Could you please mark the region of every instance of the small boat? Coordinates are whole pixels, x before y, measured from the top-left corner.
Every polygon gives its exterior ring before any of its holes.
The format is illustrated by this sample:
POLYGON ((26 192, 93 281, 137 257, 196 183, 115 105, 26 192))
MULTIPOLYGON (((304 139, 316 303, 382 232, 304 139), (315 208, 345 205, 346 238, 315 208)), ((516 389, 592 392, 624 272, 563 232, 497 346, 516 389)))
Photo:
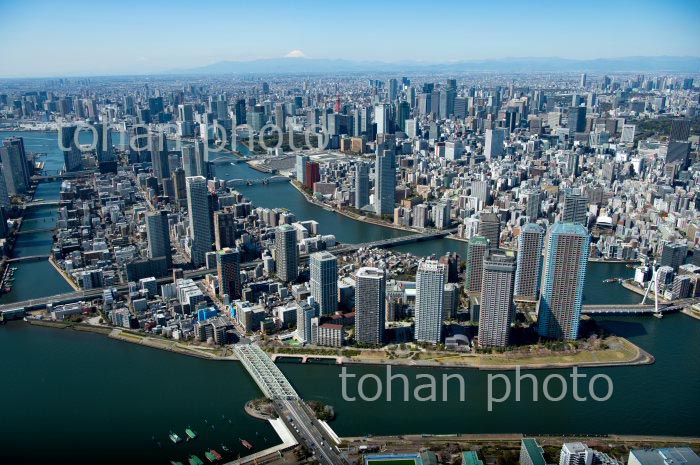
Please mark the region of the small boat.
POLYGON ((253 446, 251 443, 244 439, 239 438, 241 442, 241 444, 249 450, 253 448, 253 446))
POLYGON ((188 427, 189 428, 186 428, 185 432, 189 439, 193 439, 197 438, 198 434, 194 431, 188 427))
POLYGON ((222 443, 221 446, 222 450, 225 452, 229 452, 230 450, 229 448, 222 443))
POLYGON ((656 318, 661 319, 663 318, 663 314, 660 312, 655 312, 654 315, 656 318))
POLYGON ((174 443, 176 444, 182 441, 182 438, 175 433, 171 431, 169 435, 170 440, 174 443))
POLYGON ((172 460, 170 461, 171 465, 183 465, 182 462, 176 461, 172 461, 172 460))
POLYGON ((218 460, 217 459, 210 451, 205 451, 205 457, 212 463, 218 460))
POLYGON ((190 465, 203 465, 204 462, 198 457, 196 455, 192 455, 189 457, 189 461, 190 465))
POLYGON ((619 279, 617 278, 609 278, 604 280, 603 279, 603 283, 607 284, 608 283, 614 283, 619 281, 619 279))
POLYGON ((217 460, 221 460, 222 459, 222 455, 217 451, 213 449, 211 449, 210 452, 217 460))

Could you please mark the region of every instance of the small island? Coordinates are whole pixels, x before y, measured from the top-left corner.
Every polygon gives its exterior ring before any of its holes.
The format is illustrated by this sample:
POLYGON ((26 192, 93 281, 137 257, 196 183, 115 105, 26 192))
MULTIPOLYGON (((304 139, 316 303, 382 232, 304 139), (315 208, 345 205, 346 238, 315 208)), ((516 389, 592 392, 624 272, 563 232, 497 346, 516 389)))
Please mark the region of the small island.
POLYGON ((244 409, 246 413, 252 417, 266 421, 278 418, 278 416, 274 409, 272 401, 267 398, 258 398, 248 401, 245 405, 244 409))

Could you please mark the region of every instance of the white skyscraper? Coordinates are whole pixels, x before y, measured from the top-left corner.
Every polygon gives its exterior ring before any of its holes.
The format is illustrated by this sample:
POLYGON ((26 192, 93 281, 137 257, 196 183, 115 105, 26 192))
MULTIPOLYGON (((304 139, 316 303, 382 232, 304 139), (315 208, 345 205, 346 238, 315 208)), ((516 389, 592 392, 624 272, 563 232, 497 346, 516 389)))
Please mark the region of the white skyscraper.
POLYGON ((375 122, 377 126, 377 134, 385 134, 389 129, 389 114, 390 106, 385 104, 379 104, 375 106, 374 122, 375 122))
POLYGON ((191 263, 197 267, 202 266, 206 261, 205 256, 207 252, 211 251, 213 240, 212 217, 210 212, 207 183, 206 179, 202 176, 192 176, 186 178, 186 184, 188 211, 191 263))
POLYGON ((405 122, 405 131, 408 137, 411 138, 416 138, 417 136, 417 126, 416 119, 407 119, 405 122))
POLYGON ((355 338, 357 343, 372 344, 381 344, 384 339, 385 306, 386 292, 386 275, 383 269, 368 267, 361 267, 356 274, 355 303, 355 338))
POLYGON ((414 337, 415 341, 428 342, 436 344, 442 340, 442 323, 444 315, 444 289, 447 278, 447 266, 435 260, 425 260, 420 263, 418 269, 416 277, 415 331, 414 337))
POLYGON ((310 158, 306 155, 297 155, 296 158, 295 171, 296 169, 296 179, 299 183, 304 184, 305 182, 305 178, 306 162, 307 164, 310 158))
POLYGON ((486 129, 484 155, 486 159, 498 158, 503 155, 504 151, 505 130, 500 128, 495 129, 486 129))
POLYGON ((324 251, 316 253, 310 255, 310 292, 314 299, 318 305, 320 315, 329 315, 334 313, 337 309, 338 297, 337 282, 338 278, 337 263, 337 258, 330 252, 324 251))
POLYGON ((636 125, 632 124, 624 124, 622 130, 620 140, 621 143, 633 143, 636 129, 636 125))
POLYGON ((317 311, 315 305, 311 305, 314 299, 310 299, 311 302, 301 302, 297 304, 297 331, 296 329, 297 338, 300 342, 309 343, 313 343, 313 328, 312 321, 317 315, 317 311))

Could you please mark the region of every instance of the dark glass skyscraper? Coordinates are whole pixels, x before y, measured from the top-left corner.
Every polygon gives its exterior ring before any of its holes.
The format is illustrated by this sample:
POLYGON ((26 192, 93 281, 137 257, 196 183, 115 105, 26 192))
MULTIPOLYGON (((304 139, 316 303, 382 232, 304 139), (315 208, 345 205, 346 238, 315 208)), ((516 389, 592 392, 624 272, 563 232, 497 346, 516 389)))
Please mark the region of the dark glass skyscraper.
POLYGON ((3 145, 0 148, 0 160, 7 190, 7 194, 12 195, 20 195, 26 193, 30 183, 30 174, 23 139, 19 137, 9 137, 3 141, 3 145))
POLYGON ((61 149, 64 154, 64 167, 67 172, 78 171, 82 169, 82 155, 75 141, 75 134, 77 130, 77 126, 73 125, 67 125, 65 126, 60 126, 59 131, 59 136, 61 143, 61 149))

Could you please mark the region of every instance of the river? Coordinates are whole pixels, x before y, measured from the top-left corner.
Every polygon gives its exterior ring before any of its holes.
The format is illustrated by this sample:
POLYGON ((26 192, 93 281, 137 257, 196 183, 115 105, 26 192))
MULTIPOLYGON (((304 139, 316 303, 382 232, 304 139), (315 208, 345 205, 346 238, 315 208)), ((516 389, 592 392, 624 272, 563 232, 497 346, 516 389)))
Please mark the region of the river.
MULTIPOLYGON (((270 441, 278 440, 268 424, 248 418, 243 411, 244 402, 261 394, 239 364, 201 360, 118 342, 99 335, 32 327, 18 321, 0 329, 0 346, 5 398, 0 426, 4 444, 0 456, 35 456, 48 459, 72 457, 73 464, 112 456, 116 462, 139 453, 145 460, 184 460, 184 454, 225 443, 233 449, 239 436, 257 444, 255 432, 270 441), (169 444, 167 434, 170 429, 181 431, 188 424, 203 432, 201 441, 176 447, 169 444), (217 422, 210 432, 203 419, 217 422)), ((340 369, 332 365, 283 363, 279 365, 303 397, 327 401, 336 407, 337 419, 331 424, 340 436, 419 433, 595 433, 699 435, 700 353, 694 345, 700 338, 700 322, 676 313, 661 320, 651 317, 599 318, 600 323, 612 332, 626 337, 657 357, 654 365, 582 370, 589 376, 597 373, 608 374, 614 382, 614 393, 608 402, 576 402, 569 398, 556 404, 547 400, 497 403, 491 413, 486 411, 487 373, 472 369, 452 370, 417 368, 395 368, 413 379, 417 373, 438 374, 456 372, 463 376, 467 385, 465 402, 459 402, 456 390, 448 391, 447 402, 346 402, 341 398, 340 369)), ((302 220, 315 219, 322 234, 334 234, 342 242, 361 242, 400 235, 402 231, 361 223, 310 204, 289 184, 274 184, 239 187, 257 206, 289 208, 302 220)), ((10 294, 0 297, 0 303, 70 290, 69 286, 47 262, 18 263, 17 283, 10 294)), ((616 284, 602 284, 606 277, 629 277, 633 271, 621 264, 589 263, 584 303, 636 303, 642 298, 616 284)), ((442 254, 448 251, 463 253, 466 243, 445 239, 397 248, 418 255, 442 254)), ((265 176, 245 165, 218 164, 214 171, 219 178, 249 178, 265 176)), ((50 238, 38 233, 20 236, 19 253, 28 254, 50 249, 50 238)), ((38 207, 28 220, 41 224, 55 215, 51 208, 38 207)), ((384 374, 382 367, 348 366, 350 374, 384 374)), ((23 133, 28 150, 39 151, 32 145, 47 134, 23 133)), ((40 185, 42 199, 57 194, 57 183, 40 185)), ((539 380, 556 371, 535 371, 539 380)), ((570 370, 556 370, 568 376, 570 370)))

